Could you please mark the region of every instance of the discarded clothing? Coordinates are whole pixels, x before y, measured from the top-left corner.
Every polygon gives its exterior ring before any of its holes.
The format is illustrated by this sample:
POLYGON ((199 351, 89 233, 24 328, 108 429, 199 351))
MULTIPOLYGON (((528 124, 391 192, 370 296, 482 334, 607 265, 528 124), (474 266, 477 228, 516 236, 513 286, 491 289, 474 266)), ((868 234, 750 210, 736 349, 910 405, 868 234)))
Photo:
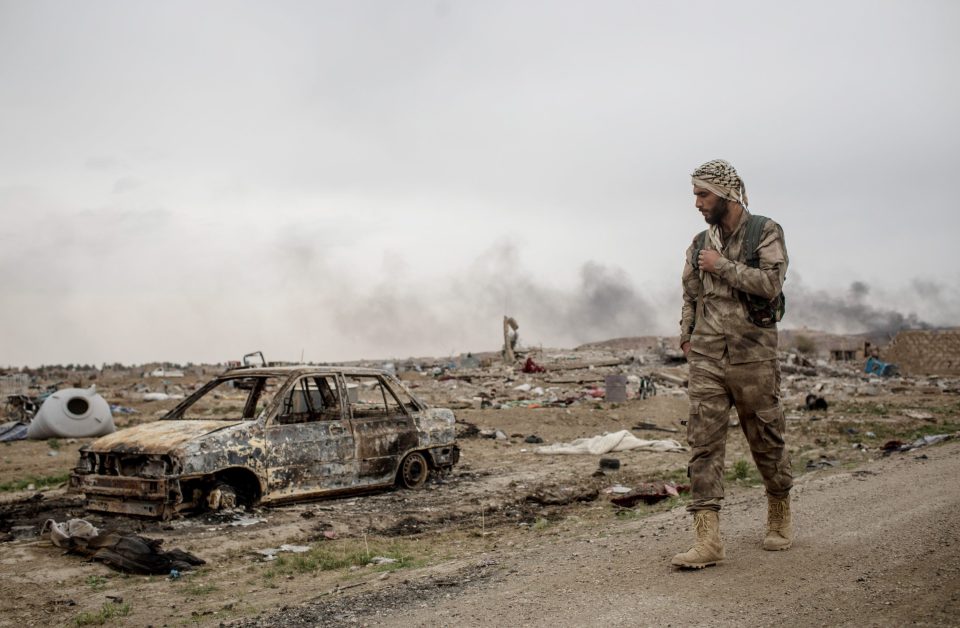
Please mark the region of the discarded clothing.
POLYGON ((168 574, 173 570, 182 571, 191 570, 196 566, 205 564, 204 560, 177 548, 167 551, 160 550, 162 539, 151 539, 130 533, 107 532, 100 534, 95 526, 82 519, 72 519, 62 524, 51 519, 46 521, 41 531, 41 535, 48 533, 51 541, 55 545, 71 552, 97 560, 119 571, 138 574, 168 574))
POLYGON ((688 449, 673 439, 651 440, 638 439, 629 430, 622 430, 614 433, 607 433, 596 437, 578 439, 568 443, 560 443, 538 448, 535 453, 542 454, 590 454, 599 455, 614 451, 624 451, 636 449, 655 452, 684 452, 688 449))
POLYGON ((73 549, 79 541, 87 541, 99 534, 98 529, 90 523, 82 519, 71 519, 61 524, 52 519, 48 519, 44 524, 40 533, 41 537, 49 530, 49 534, 51 542, 58 547, 66 549, 73 549))
POLYGON ((537 373, 545 373, 546 369, 539 365, 534 361, 532 357, 528 357, 525 362, 522 368, 522 372, 530 374, 537 373))
POLYGON ((0 424, 0 442, 23 440, 27 438, 28 424, 17 421, 12 421, 6 423, 0 424))

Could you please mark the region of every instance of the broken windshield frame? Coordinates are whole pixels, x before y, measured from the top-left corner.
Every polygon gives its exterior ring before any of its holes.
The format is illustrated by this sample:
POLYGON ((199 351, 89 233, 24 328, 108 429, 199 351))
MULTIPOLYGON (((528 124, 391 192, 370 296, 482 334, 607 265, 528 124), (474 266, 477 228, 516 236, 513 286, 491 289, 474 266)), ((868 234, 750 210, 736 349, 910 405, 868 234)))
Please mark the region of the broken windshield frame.
POLYGON ((162 418, 166 420, 217 420, 232 421, 257 419, 270 406, 276 394, 286 381, 286 377, 270 376, 238 376, 213 380, 191 395, 162 418))

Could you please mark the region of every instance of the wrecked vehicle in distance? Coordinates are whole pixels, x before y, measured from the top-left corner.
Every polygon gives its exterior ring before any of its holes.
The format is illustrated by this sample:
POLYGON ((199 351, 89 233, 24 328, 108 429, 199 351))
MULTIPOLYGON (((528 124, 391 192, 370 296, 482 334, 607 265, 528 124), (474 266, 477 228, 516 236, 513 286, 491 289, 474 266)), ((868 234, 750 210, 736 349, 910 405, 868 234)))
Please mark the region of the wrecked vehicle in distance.
POLYGON ((287 502, 398 485, 413 489, 423 486, 431 472, 450 470, 458 461, 460 452, 455 440, 454 414, 448 409, 427 407, 387 372, 364 368, 291 366, 231 369, 200 388, 159 420, 114 432, 81 448, 79 461, 70 478, 71 491, 85 494, 89 510, 169 519, 181 512, 287 502))

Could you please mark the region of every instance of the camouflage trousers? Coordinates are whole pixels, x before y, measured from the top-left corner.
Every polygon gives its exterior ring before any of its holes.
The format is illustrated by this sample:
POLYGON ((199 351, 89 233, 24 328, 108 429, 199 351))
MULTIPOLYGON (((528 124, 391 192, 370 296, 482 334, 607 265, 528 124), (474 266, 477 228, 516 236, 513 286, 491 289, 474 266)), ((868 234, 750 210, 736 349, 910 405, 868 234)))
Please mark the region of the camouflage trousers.
POLYGON ((749 444, 754 461, 762 477, 768 494, 777 497, 787 496, 792 486, 792 471, 784 440, 785 420, 780 403, 780 374, 777 359, 743 364, 730 364, 727 353, 719 360, 691 352, 689 356, 689 382, 690 414, 688 422, 688 442, 693 453, 687 470, 691 481, 692 502, 686 508, 691 511, 706 509, 719 510, 724 491, 722 482, 729 411, 732 405, 736 407, 741 428, 749 444))

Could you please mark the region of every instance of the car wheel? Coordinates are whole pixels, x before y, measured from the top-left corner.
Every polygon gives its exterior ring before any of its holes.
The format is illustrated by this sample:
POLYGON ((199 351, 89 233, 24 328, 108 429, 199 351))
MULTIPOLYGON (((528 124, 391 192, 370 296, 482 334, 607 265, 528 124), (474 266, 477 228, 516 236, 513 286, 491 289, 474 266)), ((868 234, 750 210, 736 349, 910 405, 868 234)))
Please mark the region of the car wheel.
POLYGON ((235 488, 228 484, 222 482, 215 485, 207 495, 207 504, 210 510, 215 511, 234 509, 237 505, 237 493, 235 488))
POLYGON ((420 488, 425 484, 429 474, 429 466, 423 454, 419 452, 413 452, 406 456, 402 462, 399 473, 399 479, 402 486, 409 489, 416 489, 420 488))

